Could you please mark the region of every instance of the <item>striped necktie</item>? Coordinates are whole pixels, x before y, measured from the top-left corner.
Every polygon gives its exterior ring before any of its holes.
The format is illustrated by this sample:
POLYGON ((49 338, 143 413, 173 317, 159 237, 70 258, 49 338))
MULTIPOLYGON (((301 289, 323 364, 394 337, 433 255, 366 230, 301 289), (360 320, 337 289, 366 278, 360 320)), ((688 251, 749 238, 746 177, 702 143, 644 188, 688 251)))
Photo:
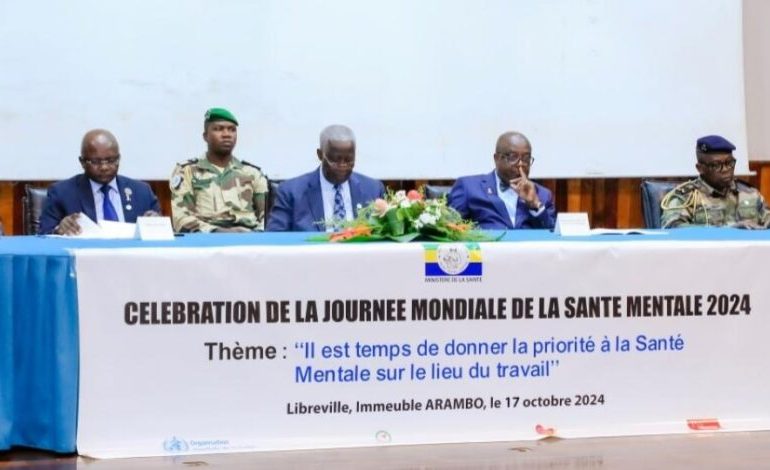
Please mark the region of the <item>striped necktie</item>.
POLYGON ((335 220, 342 221, 346 219, 346 214, 344 201, 340 183, 333 186, 335 191, 334 200, 333 215, 335 220))

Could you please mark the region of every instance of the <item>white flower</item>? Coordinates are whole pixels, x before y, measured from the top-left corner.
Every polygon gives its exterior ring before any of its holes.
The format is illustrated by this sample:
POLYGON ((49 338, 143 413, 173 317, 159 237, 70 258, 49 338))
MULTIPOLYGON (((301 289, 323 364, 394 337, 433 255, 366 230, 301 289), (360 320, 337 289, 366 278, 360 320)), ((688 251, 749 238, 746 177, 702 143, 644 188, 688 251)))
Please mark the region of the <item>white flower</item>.
POLYGON ((404 190, 400 190, 396 192, 394 196, 396 201, 399 202, 403 201, 404 200, 408 200, 406 196, 406 192, 404 190))
POLYGON ((403 208, 407 208, 411 207, 411 201, 407 200, 409 199, 405 199, 399 202, 399 207, 403 208))
POLYGON ((435 225, 437 221, 438 217, 425 211, 425 212, 421 213, 419 217, 416 222, 418 222, 422 225, 435 225))

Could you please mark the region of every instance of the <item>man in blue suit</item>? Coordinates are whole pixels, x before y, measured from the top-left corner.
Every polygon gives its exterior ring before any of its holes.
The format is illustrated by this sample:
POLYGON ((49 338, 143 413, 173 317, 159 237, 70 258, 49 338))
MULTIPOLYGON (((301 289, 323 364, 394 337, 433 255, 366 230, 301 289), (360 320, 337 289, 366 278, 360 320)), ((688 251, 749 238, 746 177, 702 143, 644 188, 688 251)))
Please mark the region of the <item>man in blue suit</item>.
POLYGON ((56 183, 49 188, 47 198, 41 215, 39 233, 43 234, 78 235, 81 230, 78 220, 81 213, 96 222, 107 220, 123 222, 135 222, 138 216, 159 215, 160 210, 157 198, 147 183, 117 175, 120 159, 119 146, 115 137, 108 131, 101 129, 88 131, 83 138, 79 160, 84 173, 56 183))
POLYGON ((506 229, 537 228, 550 229, 554 227, 556 215, 552 193, 546 188, 528 179, 529 171, 534 161, 529 141, 523 134, 516 132, 506 132, 498 138, 494 155, 495 170, 488 174, 469 176, 458 178, 448 196, 448 203, 461 214, 463 218, 472 220, 484 229, 506 229))
POLYGON ((340 125, 333 125, 325 128, 320 135, 320 146, 317 150, 317 156, 320 162, 319 168, 309 173, 285 181, 279 186, 268 221, 266 231, 329 231, 338 228, 342 222, 351 220, 356 217, 358 204, 365 205, 371 201, 384 195, 384 186, 381 182, 358 173, 353 172, 355 161, 355 136, 350 128, 340 125))

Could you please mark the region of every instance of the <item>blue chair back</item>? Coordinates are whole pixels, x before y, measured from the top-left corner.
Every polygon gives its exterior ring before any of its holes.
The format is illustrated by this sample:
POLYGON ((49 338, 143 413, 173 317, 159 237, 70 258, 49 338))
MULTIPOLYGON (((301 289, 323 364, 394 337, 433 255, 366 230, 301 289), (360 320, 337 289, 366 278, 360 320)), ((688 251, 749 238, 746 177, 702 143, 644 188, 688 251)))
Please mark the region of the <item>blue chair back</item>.
POLYGON ((665 195, 677 186, 679 182, 673 181, 645 180, 641 184, 641 193, 643 214, 646 228, 660 228, 661 224, 661 202, 665 195))
POLYGON ((452 187, 447 185, 427 185, 424 187, 425 193, 425 199, 438 199, 448 194, 452 187))

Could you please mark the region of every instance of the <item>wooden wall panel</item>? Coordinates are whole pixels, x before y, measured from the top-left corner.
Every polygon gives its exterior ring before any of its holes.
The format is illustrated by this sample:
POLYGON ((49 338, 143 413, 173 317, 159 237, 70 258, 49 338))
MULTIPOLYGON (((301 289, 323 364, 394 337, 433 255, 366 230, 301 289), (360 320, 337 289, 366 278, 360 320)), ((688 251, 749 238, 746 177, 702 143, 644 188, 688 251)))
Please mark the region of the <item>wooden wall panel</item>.
MULTIPOLYGON (((557 212, 588 212, 592 227, 619 228, 643 227, 640 191, 641 178, 587 178, 585 179, 553 179, 537 180, 555 194, 557 212)), ((51 183, 46 181, 26 182, 0 181, 0 221, 5 227, 6 234, 22 234, 22 208, 21 201, 26 183, 45 186, 51 183)), ((757 174, 749 180, 758 187, 766 199, 770 202, 770 162, 751 162, 750 168, 757 174)), ((392 180, 384 182, 393 190, 417 188, 428 183, 445 185, 453 183, 448 180, 392 180)), ((149 182, 161 202, 161 208, 164 214, 170 214, 170 191, 167 180, 149 182)))
POLYGON ((171 215, 170 194, 170 187, 168 181, 164 180, 160 181, 153 181, 149 182, 152 189, 158 198, 161 209, 161 213, 167 215, 171 215))
POLYGON ((15 228, 13 223, 14 205, 13 189, 14 185, 12 182, 2 181, 0 184, 0 221, 6 234, 13 234, 15 228))
POLYGON ((643 226, 643 221, 641 204, 640 187, 641 180, 625 178, 618 180, 616 203, 616 228, 624 228, 639 227, 643 226))
POLYGON ((750 162, 750 170, 756 174, 756 175, 753 179, 752 183, 759 188, 764 198, 768 201, 770 201, 770 161, 763 161, 761 162, 758 161, 754 162, 750 162))
POLYGON ((566 194, 562 194, 556 193, 555 196, 557 201, 564 197, 567 201, 566 208, 566 212, 580 212, 581 210, 583 196, 582 189, 582 181, 577 179, 567 180, 566 187, 566 194))

